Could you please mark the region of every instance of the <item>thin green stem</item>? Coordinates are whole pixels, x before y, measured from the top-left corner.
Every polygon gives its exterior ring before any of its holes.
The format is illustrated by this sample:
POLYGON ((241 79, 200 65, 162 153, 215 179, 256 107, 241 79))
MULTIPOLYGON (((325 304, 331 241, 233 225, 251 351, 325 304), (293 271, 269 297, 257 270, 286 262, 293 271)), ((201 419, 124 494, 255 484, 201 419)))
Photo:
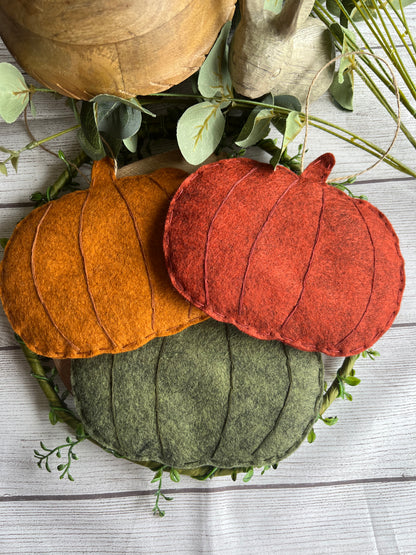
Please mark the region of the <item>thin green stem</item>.
MULTIPOLYGON (((393 93, 395 93, 395 88, 390 75, 386 67, 377 58, 374 62, 363 56, 362 60, 367 66, 389 89, 393 93)), ((352 27, 366 49, 373 54, 373 50, 355 22, 351 17, 340 0, 335 0, 337 5, 352 27)), ((375 34, 364 15, 362 16, 368 27, 375 37, 391 61, 391 52, 389 46, 387 49, 383 48, 383 34, 379 35, 375 34)), ((399 90, 400 99, 402 103, 414 118, 415 113, 415 109, 408 101, 402 90, 399 90)), ((328 23, 323 14, 323 7, 318 0, 315 4, 314 10, 317 16, 329 27, 328 23)), ((356 42, 347 37, 346 39, 349 47, 353 50, 358 50, 359 48, 356 42)), ((335 19, 331 17, 330 24, 335 23, 335 19)), ((338 45, 338 49, 342 51, 342 45, 338 45)), ((412 81, 406 83, 407 87, 412 81)), ((337 38, 335 35, 333 35, 336 40, 337 38)))
POLYGON ((76 125, 61 131, 52 135, 39 140, 32 141, 19 150, 12 152, 7 159, 2 162, 4 164, 8 162, 14 158, 15 159, 19 157, 23 152, 37 148, 45 143, 50 141, 75 130, 80 128, 80 124, 76 125))
POLYGON ((360 354, 345 358, 341 367, 338 371, 337 375, 331 385, 327 390, 324 396, 320 411, 320 415, 322 416, 332 403, 339 395, 339 381, 338 377, 345 378, 351 375, 354 365, 360 354))
POLYGON ((68 133, 78 129, 81 127, 79 123, 75 125, 52 135, 39 140, 33 141, 18 151, 19 154, 24 151, 27 150, 31 150, 38 147, 40 145, 50 141, 68 133))
MULTIPOLYGON (((395 91, 394 87, 391 81, 391 76, 382 62, 374 58, 374 61, 367 58, 362 58, 362 60, 373 73, 394 93, 395 91)), ((374 53, 371 47, 352 18, 349 18, 348 12, 339 0, 335 0, 339 8, 342 12, 349 20, 350 25, 353 27, 355 33, 359 38, 366 49, 371 53, 374 53)), ((315 6, 314 10, 317 16, 330 28, 327 21, 322 16, 321 10, 322 6, 319 2, 315 2, 315 6)), ((360 49, 357 42, 349 38, 351 37, 346 36, 346 40, 348 45, 351 50, 355 51, 360 49)), ((340 43, 337 36, 333 33, 332 34, 339 51, 342 51, 342 43, 340 43)), ((335 19, 331 18, 331 23, 336 23, 335 19)))
MULTIPOLYGON (((404 39, 404 34, 400 32, 399 28, 398 28, 396 23, 392 17, 390 12, 382 1, 381 6, 383 11, 389 20, 396 33, 402 44, 405 48, 409 55, 414 65, 416 66, 416 58, 413 53, 411 49, 407 43, 404 39)), ((376 7, 378 12, 380 13, 380 9, 378 5, 376 7)), ((405 34, 407 33, 407 29, 405 25, 405 34)), ((382 21, 381 13, 379 16, 382 21)), ((407 26, 407 21, 406 24, 407 26)))
MULTIPOLYGON (((397 115, 392 109, 390 103, 382 93, 373 80, 365 67, 356 65, 355 70, 378 100, 393 118, 397 122, 397 115)), ((392 93, 395 93, 395 88, 391 80, 391 76, 387 71, 380 61, 376 60, 377 65, 384 71, 381 73, 368 57, 364 56, 359 60, 369 68, 382 82, 392 93)), ((329 29, 331 23, 335 23, 335 19, 329 13, 330 19, 327 19, 327 12, 319 2, 315 2, 314 12, 329 29)), ((416 117, 416 109, 408 100, 403 91, 399 88, 399 95, 401 104, 408 110, 412 117, 416 117)), ((416 140, 403 123, 401 122, 400 127, 406 137, 415 149, 416 147, 416 140)), ((351 39, 347 36, 346 38, 348 46, 352 50, 358 50, 359 48, 356 42, 351 39)), ((337 36, 333 33, 333 39, 338 50, 342 52, 342 45, 339 41, 337 36)), ((366 48, 372 53, 372 49, 361 34, 361 38, 365 44, 366 48)), ((353 20, 351 22, 357 32, 359 32, 353 20)), ((345 14, 349 13, 344 8, 345 14)))
POLYGON ((403 5, 402 0, 399 0, 400 10, 400 14, 394 5, 389 2, 390 7, 391 7, 401 22, 405 29, 406 33, 410 40, 414 51, 415 51, 416 54, 416 41, 415 41, 408 25, 407 19, 405 14, 403 5))
POLYGON ((30 85, 28 90, 27 92, 32 93, 41 92, 48 93, 59 94, 55 90, 47 88, 43 88, 35 87, 34 85, 30 85))
MULTIPOLYGON (((315 116, 309 116, 309 121, 310 125, 320 129, 365 151, 378 158, 384 154, 384 150, 381 148, 360 136, 337 125, 315 116)), ((234 98, 232 101, 234 107, 242 107, 249 106, 266 108, 274 111, 276 115, 287 115, 291 110, 279 107, 272 104, 264 103, 253 100, 234 98)), ((390 155, 384 158, 385 162, 396 169, 416 178, 416 171, 408 167, 401 162, 390 155)), ((183 95, 175 93, 158 93, 154 96, 170 98, 185 97, 191 99, 196 99, 205 98, 201 95, 183 95)), ((302 112, 301 115, 306 116, 302 112)))
MULTIPOLYGON (((411 95, 416 99, 416 91, 413 82, 403 61, 399 54, 399 52, 389 31, 387 25, 376 2, 375 5, 378 17, 382 23, 385 35, 389 38, 390 44, 386 53, 388 55, 405 82, 411 95)), ((407 46, 390 13, 384 6, 384 11, 402 43, 406 48, 407 46)), ((409 48, 409 52, 414 64, 415 60, 409 48)))
MULTIPOLYGON (((335 0, 338 7, 354 30, 355 34, 359 37, 363 45, 369 52, 374 53, 370 45, 361 31, 352 18, 351 19, 349 13, 346 9, 340 0, 335 0)), ((370 69, 378 75, 381 80, 382 78, 382 73, 386 79, 387 77, 387 82, 392 86, 390 81, 391 77, 387 69, 381 61, 375 59, 374 62, 372 60, 365 60, 370 69), (378 66, 378 70, 374 64, 374 63, 378 66)), ((347 41, 352 50, 358 50, 359 48, 358 44, 354 41, 347 37, 347 41)), ((391 90, 394 92, 394 86, 391 90)), ((320 1, 316 4, 320 5, 320 1)), ((342 44, 340 49, 342 51, 342 44)), ((316 12, 318 16, 320 14, 316 12)))
MULTIPOLYGON (((360 67, 356 65, 355 70, 356 72, 381 104, 386 110, 391 117, 397 122, 397 115, 396 111, 392 108, 390 104, 375 84, 369 75, 360 67)), ((416 139, 402 121, 400 123, 400 128, 403 133, 408 140, 415 149, 416 147, 416 139)), ((416 115, 416 111, 412 108, 414 117, 416 115)))
POLYGON ((365 2, 361 3, 353 0, 354 6, 360 14, 368 28, 372 33, 381 47, 401 76, 405 83, 411 95, 416 99, 416 92, 414 88, 412 80, 405 66, 398 53, 384 20, 381 16, 381 12, 378 12, 379 18, 383 26, 383 31, 379 26, 371 11, 367 6, 365 2))
MULTIPOLYGON (((380 158, 383 154, 383 150, 371 143, 365 140, 365 144, 360 144, 355 141, 359 140, 363 140, 363 139, 353 135, 346 137, 334 131, 328 131, 328 129, 316 123, 312 122, 309 124, 316 128, 329 133, 334 136, 342 140, 359 148, 377 158, 380 158), (368 144, 371 146, 364 146, 368 144)), ((384 162, 393 168, 412 177, 416 177, 416 171, 410 168, 392 156, 389 155, 384 158, 383 162, 384 162)))

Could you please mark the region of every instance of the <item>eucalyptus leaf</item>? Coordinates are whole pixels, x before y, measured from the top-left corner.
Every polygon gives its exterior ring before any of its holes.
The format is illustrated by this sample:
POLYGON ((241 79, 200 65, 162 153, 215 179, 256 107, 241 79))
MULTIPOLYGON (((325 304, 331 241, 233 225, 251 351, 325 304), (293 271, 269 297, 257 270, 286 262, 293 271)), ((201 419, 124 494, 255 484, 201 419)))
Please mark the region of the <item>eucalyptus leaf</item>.
POLYGON ((250 114, 240 133, 235 142, 238 146, 245 148, 254 145, 269 134, 270 128, 270 123, 274 116, 273 110, 269 109, 261 109, 261 107, 256 107, 250 114))
POLYGON ((83 151, 93 160, 98 160, 102 159, 105 155, 105 150, 100 138, 99 147, 96 147, 90 143, 81 129, 79 129, 77 134, 77 138, 80 145, 83 151))
MULTIPOLYGON (((201 67, 198 76, 198 88, 201 94, 206 98, 211 98, 218 97, 222 99, 227 98, 232 99, 232 82, 228 67, 228 47, 227 40, 231 27, 231 23, 229 20, 223 27, 215 43, 201 67)), ((229 105, 232 100, 225 100, 221 102, 221 107, 223 108, 229 105)))
POLYGON ((103 133, 102 136, 102 140, 104 144, 105 153, 109 155, 113 158, 117 158, 123 143, 122 139, 103 133))
POLYGON ((353 79, 353 75, 352 71, 348 70, 343 74, 343 81, 341 84, 339 81, 338 71, 334 76, 333 81, 329 90, 333 98, 339 106, 346 110, 353 111, 354 85, 353 79))
POLYGON ((12 156, 10 159, 10 161, 16 173, 17 173, 18 169, 19 155, 15 155, 17 156, 12 156))
POLYGON ((360 384, 361 380, 358 378, 354 376, 348 376, 344 378, 345 383, 346 383, 351 386, 356 386, 360 384))
POLYGON ((189 163, 195 165, 202 163, 214 152, 222 137, 225 126, 225 118, 220 109, 220 105, 205 101, 192 106, 185 111, 179 120, 177 127, 177 141, 182 154, 189 163))
POLYGON ((135 153, 137 150, 138 139, 138 135, 136 134, 132 136, 122 140, 125 146, 130 152, 135 153))
POLYGON ((328 10, 332 15, 339 16, 341 12, 336 0, 326 0, 326 6, 328 10))
POLYGON ((99 104, 102 103, 106 103, 110 102, 111 103, 120 102, 134 109, 139 110, 144 113, 153 117, 156 117, 156 114, 155 114, 146 108, 135 98, 127 99, 119 97, 114 95, 106 94, 100 94, 91 99, 90 102, 99 104))
POLYGON ((314 442, 316 438, 316 434, 313 428, 311 428, 307 437, 307 441, 310 443, 312 443, 314 442))
POLYGON ((250 481, 254 474, 254 470, 252 466, 247 472, 243 478, 243 482, 247 483, 248 482, 250 481))
POLYGON ((276 149, 276 151, 273 155, 269 163, 273 166, 274 170, 279 164, 282 154, 283 153, 281 149, 276 149))
MULTIPOLYGON (((350 15, 355 9, 355 5, 353 0, 341 0, 341 4, 343 5, 345 11, 350 15)), ((342 25, 346 27, 347 27, 348 23, 348 19, 343 10, 340 10, 340 16, 339 14, 341 26, 342 25)))
POLYGON ((337 24, 331 25, 331 27, 336 33, 340 40, 342 40, 342 52, 341 52, 344 56, 340 59, 340 63, 338 71, 338 79, 342 85, 344 72, 352 66, 354 65, 355 59, 355 55, 347 56, 348 53, 352 51, 352 49, 349 44, 349 41, 355 44, 356 40, 355 33, 337 24))
MULTIPOLYGON (((300 101, 296 97, 289 95, 278 95, 273 97, 273 102, 276 107, 280 107, 292 111, 300 112, 302 108, 300 101)), ((271 121, 278 131, 283 135, 285 134, 286 126, 286 121, 289 114, 286 115, 278 116, 271 121)), ((275 166, 280 160, 280 156, 271 163, 275 166)))
MULTIPOLYGON (((354 82, 353 72, 354 56, 344 56, 340 61, 339 67, 334 76, 333 81, 329 89, 332 96, 337 103, 343 108, 350 111, 353 110, 354 82)), ((338 24, 331 25, 331 30, 342 43, 342 54, 347 54, 352 51, 348 41, 355 43, 355 35, 353 32, 338 24)))
POLYGON ((303 128, 304 126, 304 121, 303 117, 300 113, 296 111, 291 111, 286 119, 285 133, 284 131, 282 146, 282 152, 285 151, 289 143, 293 141, 303 128))
POLYGON ((90 144, 92 148, 98 152, 103 148, 98 127, 97 120, 97 106, 92 103, 84 101, 82 104, 80 115, 81 129, 86 141, 90 144))
POLYGON ((97 119, 97 124, 99 131, 106 133, 111 136, 120 139, 126 139, 137 133, 140 128, 142 120, 142 112, 118 101, 116 102, 102 102, 98 104, 96 109, 97 119))
POLYGON ((0 117, 7 123, 12 123, 16 120, 26 107, 29 101, 29 89, 20 71, 11 64, 4 62, 0 64, 0 117))
POLYGON ((273 102, 275 106, 287 109, 297 111, 301 111, 302 108, 301 103, 295 96, 289 95, 277 95, 273 97, 273 102))

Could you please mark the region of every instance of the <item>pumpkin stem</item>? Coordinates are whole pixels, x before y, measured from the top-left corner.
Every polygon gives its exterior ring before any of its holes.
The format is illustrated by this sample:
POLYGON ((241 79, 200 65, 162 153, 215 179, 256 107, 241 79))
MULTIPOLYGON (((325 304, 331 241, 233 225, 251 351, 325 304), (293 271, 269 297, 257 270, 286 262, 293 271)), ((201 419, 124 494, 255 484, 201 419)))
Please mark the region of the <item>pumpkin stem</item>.
POLYGON ((335 164, 335 157, 330 153, 325 153, 309 164, 302 174, 302 177, 313 182, 325 182, 329 176, 335 164))

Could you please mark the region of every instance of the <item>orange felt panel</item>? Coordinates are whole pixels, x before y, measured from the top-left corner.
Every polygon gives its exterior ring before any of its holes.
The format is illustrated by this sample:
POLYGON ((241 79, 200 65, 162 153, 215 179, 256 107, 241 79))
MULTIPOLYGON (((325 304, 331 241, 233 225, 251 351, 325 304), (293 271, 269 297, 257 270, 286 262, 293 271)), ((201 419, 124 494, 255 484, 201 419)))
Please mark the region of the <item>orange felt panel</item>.
POLYGON ((184 299, 172 287, 165 267, 162 244, 164 222, 170 199, 187 174, 178 169, 160 169, 149 175, 116 178, 112 160, 105 159, 94 164, 90 189, 69 194, 35 210, 17 226, 7 245, 0 270, 0 293, 5 311, 13 328, 33 351, 41 355, 57 358, 86 358, 102 353, 115 353, 136 349, 154 337, 170 335, 208 317, 184 299))
POLYGON ((234 324, 244 332, 261 339, 278 339, 299 349, 322 352, 334 356, 348 356, 368 349, 389 328, 398 312, 405 284, 404 265, 396 234, 385 216, 368 202, 350 197, 325 182, 335 162, 332 154, 325 154, 316 160, 299 176, 282 167, 273 170, 272 166, 244 158, 224 160, 202 167, 184 181, 171 202, 165 227, 164 248, 168 268, 173 284, 182 295, 217 320, 234 324))

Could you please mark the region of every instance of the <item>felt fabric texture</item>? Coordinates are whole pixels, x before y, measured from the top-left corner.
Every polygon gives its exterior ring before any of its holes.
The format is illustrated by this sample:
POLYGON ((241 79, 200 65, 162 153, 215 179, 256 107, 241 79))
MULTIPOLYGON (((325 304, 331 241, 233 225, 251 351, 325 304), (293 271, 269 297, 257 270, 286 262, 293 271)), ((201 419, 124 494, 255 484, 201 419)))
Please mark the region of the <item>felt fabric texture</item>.
POLYGON ((243 333, 233 326, 210 319, 173 336, 154 339, 141 348, 132 352, 72 361, 71 378, 76 407, 87 432, 104 447, 112 449, 134 461, 153 461, 183 469, 196 468, 207 465, 222 468, 272 464, 289 455, 304 439, 317 418, 322 399, 323 381, 323 368, 320 354, 298 351, 277 341, 261 341, 243 333))
POLYGON ((170 199, 186 175, 183 171, 176 169, 160 169, 148 175, 116 179, 113 162, 108 158, 94 164, 90 190, 74 192, 34 210, 17 226, 7 245, 0 270, 0 293, 5 311, 14 330, 33 351, 41 355, 57 358, 89 357, 105 352, 114 353, 137 348, 154 337, 175 333, 208 317, 184 300, 171 285, 165 266, 163 251, 163 227, 170 199))
POLYGON ((183 296, 217 320, 232 323, 248 334, 263 339, 278 339, 301 350, 322 352, 334 356, 347 356, 359 353, 372 346, 391 325, 399 310, 405 282, 404 265, 397 237, 389 221, 379 210, 366 201, 352 198, 325 182, 335 162, 333 155, 328 153, 311 163, 300 177, 282 166, 274 170, 270 165, 243 158, 224 160, 201 167, 184 181, 171 202, 165 227, 164 248, 169 273, 173 284, 183 296))

